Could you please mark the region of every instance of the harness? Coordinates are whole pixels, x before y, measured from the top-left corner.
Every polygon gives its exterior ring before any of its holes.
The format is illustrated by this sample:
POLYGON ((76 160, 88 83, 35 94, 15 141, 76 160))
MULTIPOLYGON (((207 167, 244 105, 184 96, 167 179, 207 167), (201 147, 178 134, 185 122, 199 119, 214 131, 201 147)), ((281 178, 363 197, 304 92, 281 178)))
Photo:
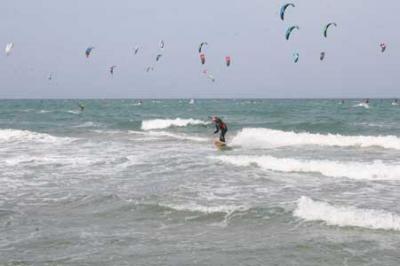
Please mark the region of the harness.
POLYGON ((222 129, 226 129, 226 127, 225 123, 221 122, 223 121, 218 121, 218 126, 222 131, 222 129))

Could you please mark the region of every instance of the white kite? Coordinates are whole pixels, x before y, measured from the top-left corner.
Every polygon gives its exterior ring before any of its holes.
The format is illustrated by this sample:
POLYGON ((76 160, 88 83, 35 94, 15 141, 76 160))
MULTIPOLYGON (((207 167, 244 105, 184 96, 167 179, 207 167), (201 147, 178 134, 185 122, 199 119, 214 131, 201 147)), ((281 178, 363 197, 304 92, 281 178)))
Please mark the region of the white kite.
POLYGON ((10 42, 12 43, 8 43, 5 48, 5 52, 7 56, 9 56, 11 52, 12 48, 13 50, 14 44, 15 43, 10 42))

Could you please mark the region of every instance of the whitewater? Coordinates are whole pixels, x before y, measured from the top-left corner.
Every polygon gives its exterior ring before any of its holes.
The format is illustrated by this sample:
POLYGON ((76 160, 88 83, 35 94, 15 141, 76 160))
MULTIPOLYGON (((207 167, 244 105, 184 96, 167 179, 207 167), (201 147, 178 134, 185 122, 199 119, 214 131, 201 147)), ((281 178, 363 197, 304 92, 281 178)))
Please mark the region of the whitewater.
POLYGON ((397 214, 382 210, 378 210, 358 208, 352 206, 348 207, 344 206, 335 206, 325 202, 315 201, 307 197, 303 196, 297 201, 297 207, 294 212, 294 215, 307 221, 322 221, 328 224, 328 225, 344 227, 352 226, 357 227, 372 229, 392 230, 399 231, 400 229, 400 216, 397 214))
POLYGON ((81 113, 75 100, 2 100, 0 108, 0 265, 319 265, 398 265, 400 241, 400 152, 399 109, 388 100, 371 100, 368 109, 355 106, 352 100, 339 105, 337 100, 248 100, 196 99, 192 105, 188 99, 174 100, 145 100, 139 105, 137 100, 79 100, 86 108, 81 113), (229 149, 217 150, 212 141, 219 136, 209 118, 216 114, 228 124, 227 141, 229 149))
POLYGON ((384 136, 365 136, 361 135, 355 136, 349 136, 338 134, 324 134, 304 132, 284 131, 265 128, 244 128, 238 133, 232 141, 233 145, 238 145, 246 147, 257 148, 266 148, 284 146, 297 146, 306 145, 327 146, 350 147, 352 146, 357 147, 375 147, 373 146, 389 149, 400 149, 400 138, 392 135, 384 136))
POLYGON ((263 169, 268 170, 290 173, 294 172, 315 173, 319 173, 328 177, 345 177, 354 179, 377 180, 400 180, 400 164, 392 165, 385 164, 380 161, 375 161, 366 163, 354 162, 343 162, 324 160, 299 160, 291 158, 277 158, 270 156, 219 156, 213 158, 215 159, 238 166, 247 166, 256 165, 263 169))

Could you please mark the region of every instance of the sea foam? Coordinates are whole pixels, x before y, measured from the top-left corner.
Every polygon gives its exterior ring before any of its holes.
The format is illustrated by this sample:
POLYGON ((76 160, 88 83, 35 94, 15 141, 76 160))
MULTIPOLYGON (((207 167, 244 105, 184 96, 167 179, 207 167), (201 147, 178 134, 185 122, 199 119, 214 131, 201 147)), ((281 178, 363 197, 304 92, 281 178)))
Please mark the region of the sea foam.
MULTIPOLYGON (((210 140, 207 138, 200 137, 187 135, 182 133, 180 134, 173 133, 165 131, 151 131, 153 130, 147 131, 131 131, 133 130, 127 132, 131 133, 129 134, 140 135, 146 137, 150 137, 147 139, 151 140, 165 138, 170 138, 180 140, 184 140, 198 142, 206 142, 210 140)), ((141 139, 144 140, 146 139, 141 139)))
POLYGON ((232 144, 244 147, 255 148, 266 148, 288 146, 313 145, 322 146, 332 146, 347 147, 351 146, 366 147, 371 147, 376 146, 389 149, 400 149, 400 138, 396 136, 348 136, 337 134, 302 133, 298 133, 291 131, 284 131, 265 128, 243 128, 232 140, 232 144))
POLYGON ((301 218, 307 221, 323 221, 327 224, 341 227, 352 226, 361 227, 371 229, 396 230, 400 231, 400 216, 396 214, 383 210, 363 209, 350 206, 349 207, 343 206, 335 206, 325 202, 315 201, 308 197, 302 196, 297 202, 297 207, 294 212, 294 216, 301 218))
POLYGON ((149 136, 158 137, 167 137, 176 139, 181 140, 185 140, 199 142, 206 142, 209 140, 206 138, 198 137, 194 136, 190 136, 183 134, 178 134, 162 131, 150 131, 148 132, 149 136))
POLYGON ((238 166, 245 166, 256 165, 262 169, 283 172, 311 172, 319 173, 325 176, 334 177, 344 177, 361 180, 400 180, 400 165, 385 164, 380 161, 375 161, 371 163, 353 162, 345 162, 325 160, 302 160, 290 158, 278 158, 270 156, 220 156, 216 157, 211 157, 223 162, 232 164, 238 166))

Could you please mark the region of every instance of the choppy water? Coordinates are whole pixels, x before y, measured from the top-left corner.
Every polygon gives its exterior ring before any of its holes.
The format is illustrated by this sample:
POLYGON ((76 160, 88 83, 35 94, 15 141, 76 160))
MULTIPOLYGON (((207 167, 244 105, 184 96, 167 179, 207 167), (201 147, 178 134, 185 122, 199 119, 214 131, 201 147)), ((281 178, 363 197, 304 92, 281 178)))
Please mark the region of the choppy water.
POLYGON ((52 100, 34 101, 0 101, 0 265, 400 265, 400 208, 398 203, 400 186, 400 108, 387 100, 374 100, 368 109, 349 99, 342 106, 335 100, 200 100, 190 105, 188 100, 147 100, 140 106, 133 100, 82 100, 87 109, 80 114, 75 101, 52 100), (229 127, 227 138, 232 150, 218 151, 212 145, 214 127, 208 123, 208 116, 214 114, 224 117, 229 127))

